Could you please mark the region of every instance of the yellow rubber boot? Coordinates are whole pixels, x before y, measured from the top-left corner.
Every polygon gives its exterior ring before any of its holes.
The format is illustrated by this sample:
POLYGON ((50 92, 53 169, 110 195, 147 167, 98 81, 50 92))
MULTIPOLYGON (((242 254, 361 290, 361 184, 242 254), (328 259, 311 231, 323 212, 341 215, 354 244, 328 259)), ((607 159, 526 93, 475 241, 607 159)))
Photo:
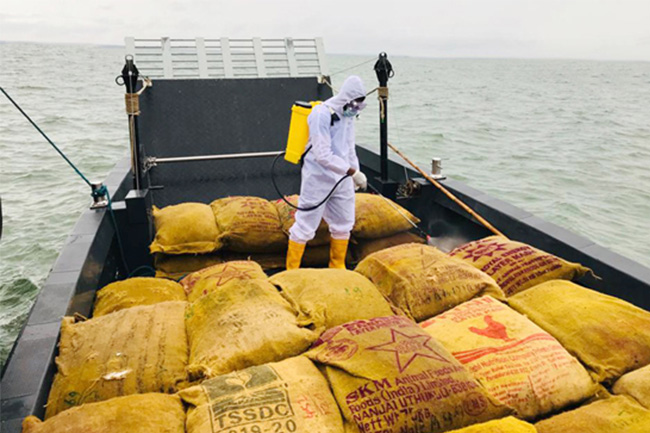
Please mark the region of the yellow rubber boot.
POLYGON ((329 268, 346 269, 345 261, 347 252, 348 244, 349 240, 345 239, 331 239, 330 244, 330 255, 329 268))
POLYGON ((286 270, 296 269, 300 268, 301 261, 305 248, 306 244, 293 241, 289 240, 287 255, 286 260, 286 270))

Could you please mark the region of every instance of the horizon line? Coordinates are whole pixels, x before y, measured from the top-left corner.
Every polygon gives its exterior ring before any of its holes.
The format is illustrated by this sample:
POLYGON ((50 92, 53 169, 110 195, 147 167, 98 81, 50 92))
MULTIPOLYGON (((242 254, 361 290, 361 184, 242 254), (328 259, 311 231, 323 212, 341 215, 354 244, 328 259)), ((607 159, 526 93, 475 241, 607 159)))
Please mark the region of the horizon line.
MULTIPOLYGON (((582 57, 535 57, 515 56, 511 57, 497 56, 477 56, 473 57, 465 56, 434 56, 420 55, 398 54, 392 54, 393 57, 432 59, 447 60, 553 60, 576 61, 616 62, 650 62, 650 59, 622 59, 604 58, 582 57)), ((21 43, 51 45, 69 45, 90 46, 106 48, 124 48, 124 45, 116 44, 95 43, 75 42, 51 42, 23 40, 8 40, 0 39, 0 44, 9 43, 21 43)), ((365 56, 376 56, 377 54, 363 53, 365 54, 353 53, 329 52, 325 51, 327 55, 364 57, 365 56)))

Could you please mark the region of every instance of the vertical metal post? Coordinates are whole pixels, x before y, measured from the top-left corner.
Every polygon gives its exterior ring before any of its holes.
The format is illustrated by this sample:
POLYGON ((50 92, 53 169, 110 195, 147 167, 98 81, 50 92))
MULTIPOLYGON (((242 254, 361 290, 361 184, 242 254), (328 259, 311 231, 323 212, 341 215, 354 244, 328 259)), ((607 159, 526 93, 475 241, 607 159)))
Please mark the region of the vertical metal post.
POLYGON ((198 70, 199 78, 208 78, 208 68, 206 50, 205 43, 205 39, 202 37, 197 37, 195 40, 197 52, 197 56, 198 70))
POLYGON ((129 132, 131 147, 131 154, 132 170, 134 178, 134 188, 139 191, 142 181, 141 174, 142 168, 137 129, 137 117, 139 113, 135 111, 133 106, 128 102, 136 92, 136 88, 139 76, 139 72, 134 63, 132 54, 125 57, 125 63, 121 75, 126 91, 127 111, 129 123, 129 132))
POLYGON ((253 47, 255 55, 256 64, 258 76, 260 78, 266 78, 266 71, 262 41, 260 37, 253 37, 253 47))
POLYGON ((164 77, 167 78, 173 78, 174 73, 173 72, 173 65, 171 49, 171 39, 168 37, 161 37, 161 44, 162 54, 164 77))
POLYGON ((224 70, 225 78, 234 78, 234 68, 230 46, 230 40, 226 37, 221 37, 220 42, 221 52, 224 70))
POLYGON ((374 67, 379 83, 378 94, 380 105, 380 178, 382 182, 388 181, 388 140, 387 121, 388 109, 387 105, 388 97, 388 86, 387 88, 388 79, 394 75, 391 65, 387 58, 387 54, 382 51, 374 67))

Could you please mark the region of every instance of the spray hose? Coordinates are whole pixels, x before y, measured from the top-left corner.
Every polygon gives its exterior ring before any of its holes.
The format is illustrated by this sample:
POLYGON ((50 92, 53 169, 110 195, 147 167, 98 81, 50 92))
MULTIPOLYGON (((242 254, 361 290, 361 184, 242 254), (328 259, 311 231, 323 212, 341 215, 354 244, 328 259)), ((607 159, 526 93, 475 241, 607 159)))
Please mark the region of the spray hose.
MULTIPOLYGON (((277 184, 275 176, 275 170, 276 164, 280 157, 284 156, 286 152, 282 152, 275 157, 271 169, 271 179, 274 187, 277 193, 284 202, 291 207, 298 210, 305 211, 312 211, 323 205, 332 195, 340 184, 347 178, 351 176, 347 174, 338 180, 330 191, 325 197, 324 199, 317 204, 313 206, 307 207, 300 207, 295 205, 286 199, 285 195, 281 192, 277 184)), ((310 146, 303 155, 301 159, 308 153, 311 148, 310 146)))

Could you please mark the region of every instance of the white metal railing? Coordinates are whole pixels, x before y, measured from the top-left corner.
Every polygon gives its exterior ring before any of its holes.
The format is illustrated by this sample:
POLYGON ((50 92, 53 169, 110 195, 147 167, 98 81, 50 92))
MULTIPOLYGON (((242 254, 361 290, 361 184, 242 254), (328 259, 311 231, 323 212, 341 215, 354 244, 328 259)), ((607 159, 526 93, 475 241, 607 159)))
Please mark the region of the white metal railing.
POLYGON ((153 39, 125 37, 126 54, 132 55, 141 74, 153 78, 177 79, 208 78, 252 78, 275 77, 298 77, 328 75, 328 70, 322 38, 302 39, 293 38, 275 39, 252 38, 248 39, 234 39, 224 38, 212 39, 199 37, 192 39, 172 39, 168 37, 153 39))

